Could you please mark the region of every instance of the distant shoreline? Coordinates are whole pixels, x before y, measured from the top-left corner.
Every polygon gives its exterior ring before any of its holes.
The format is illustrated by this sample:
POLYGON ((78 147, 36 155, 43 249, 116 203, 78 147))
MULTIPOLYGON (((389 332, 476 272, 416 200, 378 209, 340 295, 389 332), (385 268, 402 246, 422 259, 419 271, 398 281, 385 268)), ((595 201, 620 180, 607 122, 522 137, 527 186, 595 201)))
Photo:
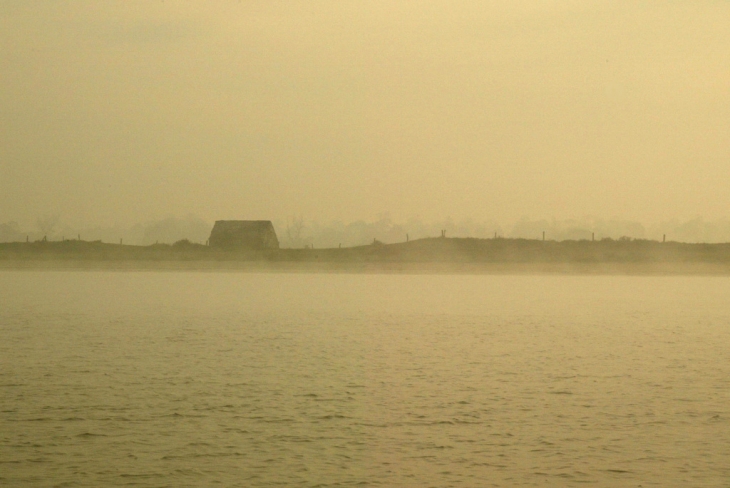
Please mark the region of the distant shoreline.
POLYGON ((520 239, 505 239, 443 238, 422 239, 393 244, 374 243, 370 245, 347 248, 311 249, 222 250, 184 241, 171 245, 136 246, 74 240, 47 242, 0 243, 0 269, 19 270, 219 271, 290 273, 317 273, 494 274, 667 275, 730 275, 730 243, 714 244, 695 244, 641 240, 563 241, 547 241, 520 239))
POLYGON ((453 274, 476 275, 525 275, 529 274, 552 275, 613 275, 636 276, 670 276, 674 275, 697 276, 730 276, 730 265, 703 263, 599 263, 591 264, 569 263, 345 263, 337 263, 241 261, 94 261, 72 260, 25 260, 21 261, 1 260, 0 271, 65 271, 168 272, 220 272, 312 274, 321 273, 366 274, 453 274))

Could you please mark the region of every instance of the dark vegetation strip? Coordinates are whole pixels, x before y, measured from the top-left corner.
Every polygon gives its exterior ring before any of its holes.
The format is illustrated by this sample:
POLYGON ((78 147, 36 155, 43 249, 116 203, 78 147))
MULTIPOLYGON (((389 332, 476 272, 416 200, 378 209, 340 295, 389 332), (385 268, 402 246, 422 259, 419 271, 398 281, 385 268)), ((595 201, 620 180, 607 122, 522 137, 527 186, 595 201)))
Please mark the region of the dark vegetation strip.
POLYGON ((548 241, 523 239, 428 238, 393 244, 374 243, 370 245, 347 248, 313 249, 239 250, 222 250, 182 240, 172 245, 160 244, 141 246, 74 240, 0 243, 0 261, 165 261, 188 262, 196 261, 247 262, 417 263, 678 263, 702 263, 730 265, 730 243, 712 244, 698 244, 641 240, 561 241, 548 241))

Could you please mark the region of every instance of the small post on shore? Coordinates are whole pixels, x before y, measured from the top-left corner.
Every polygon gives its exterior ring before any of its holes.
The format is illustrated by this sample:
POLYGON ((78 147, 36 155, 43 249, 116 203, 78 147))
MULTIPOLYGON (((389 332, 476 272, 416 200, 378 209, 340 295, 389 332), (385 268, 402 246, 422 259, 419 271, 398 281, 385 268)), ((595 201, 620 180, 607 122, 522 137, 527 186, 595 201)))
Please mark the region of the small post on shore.
POLYGON ((339 243, 339 247, 341 250, 341 243, 339 243))
POLYGON ((663 238, 662 242, 664 243, 666 240, 666 234, 663 234, 663 238))
POLYGON ((595 241, 595 234, 593 231, 592 236, 592 241, 595 241))
POLYGON ((409 242, 409 234, 406 234, 406 242, 409 242))
POLYGON ((78 241, 81 241, 80 236, 80 234, 77 235, 78 241))
POLYGON ((545 241, 545 231, 543 231, 542 234, 542 241, 545 241))
POLYGON ((122 245, 123 241, 121 237, 120 240, 120 245, 122 245))
POLYGON ((30 242, 29 241, 29 237, 27 234, 26 239, 26 243, 30 242))

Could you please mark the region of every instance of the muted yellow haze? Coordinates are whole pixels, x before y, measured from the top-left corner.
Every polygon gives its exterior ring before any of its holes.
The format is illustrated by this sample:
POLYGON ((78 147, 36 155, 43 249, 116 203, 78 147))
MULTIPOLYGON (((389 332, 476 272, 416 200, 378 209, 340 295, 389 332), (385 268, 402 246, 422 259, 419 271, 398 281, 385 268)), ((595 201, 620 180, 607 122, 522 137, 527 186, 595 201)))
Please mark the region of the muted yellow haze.
POLYGON ((58 213, 73 223, 134 222, 167 215, 196 214, 204 218, 283 218, 294 213, 321 220, 370 218, 388 210, 396 220, 418 215, 427 220, 449 217, 512 221, 524 216, 565 218, 590 215, 651 221, 700 215, 710 219, 730 217, 730 1, 489 2, 339 1, 243 1, 238 2, 60 1, 56 2, 4 1, 0 7, 0 220, 32 220, 41 213, 58 213))

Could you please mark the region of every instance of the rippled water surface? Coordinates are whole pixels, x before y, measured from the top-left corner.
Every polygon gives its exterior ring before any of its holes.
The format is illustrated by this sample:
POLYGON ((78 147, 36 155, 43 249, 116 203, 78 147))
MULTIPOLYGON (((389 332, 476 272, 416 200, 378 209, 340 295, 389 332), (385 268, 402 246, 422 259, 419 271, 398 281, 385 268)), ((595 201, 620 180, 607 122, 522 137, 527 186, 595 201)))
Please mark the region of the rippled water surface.
POLYGON ((0 272, 0 486, 214 486, 434 486, 730 486, 730 279, 713 277, 332 275, 165 272, 4 272, 0 272))

